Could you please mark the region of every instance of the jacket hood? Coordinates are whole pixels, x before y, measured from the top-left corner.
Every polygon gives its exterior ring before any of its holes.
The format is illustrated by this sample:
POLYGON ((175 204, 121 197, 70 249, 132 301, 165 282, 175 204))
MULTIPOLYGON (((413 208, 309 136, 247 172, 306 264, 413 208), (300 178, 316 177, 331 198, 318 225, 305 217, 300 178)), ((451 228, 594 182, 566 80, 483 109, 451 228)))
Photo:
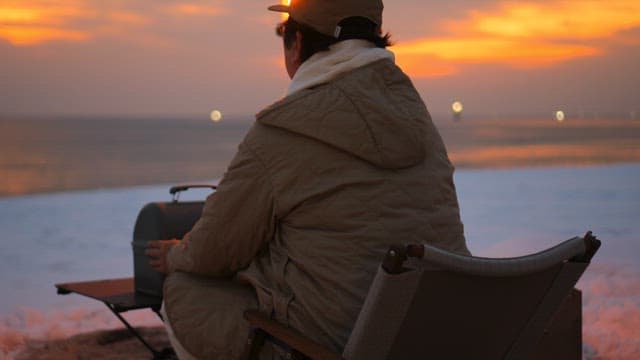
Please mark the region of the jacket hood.
POLYGON ((342 75, 330 82, 316 87, 299 91, 273 104, 257 115, 257 121, 264 125, 280 128, 322 142, 384 169, 398 169, 413 166, 424 161, 427 136, 427 122, 429 115, 424 103, 406 75, 389 60, 380 60, 342 75))

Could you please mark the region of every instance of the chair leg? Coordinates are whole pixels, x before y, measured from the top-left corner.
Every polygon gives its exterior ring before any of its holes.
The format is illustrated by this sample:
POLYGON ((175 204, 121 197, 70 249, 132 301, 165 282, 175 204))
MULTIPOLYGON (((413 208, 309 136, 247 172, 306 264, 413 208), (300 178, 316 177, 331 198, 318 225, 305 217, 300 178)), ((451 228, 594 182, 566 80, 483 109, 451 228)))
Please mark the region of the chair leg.
MULTIPOLYGON (((242 359, 247 360, 259 360, 262 349, 266 342, 269 336, 266 332, 258 328, 254 328, 256 329, 251 329, 248 338, 242 357, 242 359)), ((306 360, 311 359, 300 352, 294 349, 289 349, 283 356, 288 360, 306 360)))
POLYGON ((262 330, 258 328, 255 328, 250 330, 246 346, 242 358, 246 360, 258 360, 260 356, 260 353, 265 341, 266 333, 262 330))

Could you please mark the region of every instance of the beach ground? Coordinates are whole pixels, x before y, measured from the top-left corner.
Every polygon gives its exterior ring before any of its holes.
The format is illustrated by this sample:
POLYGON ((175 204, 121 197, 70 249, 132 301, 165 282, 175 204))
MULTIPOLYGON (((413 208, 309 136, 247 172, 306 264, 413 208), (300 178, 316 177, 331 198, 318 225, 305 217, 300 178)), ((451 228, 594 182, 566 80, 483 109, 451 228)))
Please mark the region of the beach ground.
MULTIPOLYGON (((53 340, 28 340, 20 352, 14 356, 16 360, 26 360, 37 359, 41 360, 76 359, 93 359, 97 360, 120 359, 148 359, 152 358, 150 351, 126 329, 102 330, 74 335, 68 338, 53 340)), ((143 337, 157 350, 171 347, 164 327, 145 327, 138 329, 143 337)))
MULTIPOLYGON (((637 248, 638 178, 637 165, 611 166, 612 163, 640 163, 640 122, 608 121, 558 124, 539 121, 513 123, 496 121, 445 123, 439 126, 452 161, 460 170, 456 185, 460 191, 466 231, 480 255, 512 255, 509 251, 519 254, 530 248, 520 243, 556 238, 556 234, 578 235, 587 228, 607 242, 597 260, 601 266, 592 266, 586 274, 598 280, 584 284, 584 338, 586 359, 639 359, 640 351, 637 330, 640 326, 640 285, 637 267, 637 248), (632 263, 633 272, 618 266, 622 259, 632 263), (597 164, 610 164, 602 167, 575 167, 597 164), (502 239, 495 233, 510 233, 502 239)), ((89 279, 111 275, 117 269, 130 269, 130 259, 121 254, 130 254, 130 226, 140 205, 149 200, 161 200, 167 195, 164 184, 161 193, 154 187, 132 190, 131 186, 149 183, 175 183, 192 179, 218 177, 217 168, 224 169, 242 135, 241 129, 231 129, 228 134, 220 131, 220 148, 206 152, 205 139, 197 147, 180 154, 160 140, 153 145, 141 144, 136 137, 126 146, 104 135, 105 146, 67 143, 56 157, 42 157, 45 153, 7 152, 6 163, 0 163, 5 176, 0 181, 1 219, 6 238, 22 246, 7 246, 0 251, 2 274, 10 274, 0 280, 4 288, 10 288, 21 306, 40 310, 38 300, 53 292, 52 284, 59 280, 69 281, 80 275, 89 279), (212 153, 216 154, 213 169, 209 157, 205 160, 188 154, 208 157, 212 153), (100 189, 95 191, 66 193, 60 190, 100 189), (125 187, 121 192, 105 191, 111 187, 125 187), (87 238, 86 234, 102 234, 98 240, 87 238), (52 191, 48 195, 18 196, 52 191), (35 250, 47 256, 33 258, 35 250)), ((8 306, 0 319, 0 359, 150 359, 152 354, 122 327, 113 330, 110 313, 78 310, 67 316, 83 323, 107 324, 112 330, 79 327, 77 332, 60 332, 59 319, 68 315, 49 315, 46 306, 43 311, 16 317, 8 306), (39 326, 46 326, 42 337, 32 330, 39 326)), ((157 349, 168 345, 165 331, 156 324, 142 330, 157 349)), ((16 150, 36 148, 14 141, 16 150)), ((13 304, 10 295, 3 294, 2 300, 13 304)), ((156 128, 137 124, 141 131, 156 128)), ((201 132, 196 126, 188 135, 201 132)), ((86 132, 94 133, 96 124, 86 132)))

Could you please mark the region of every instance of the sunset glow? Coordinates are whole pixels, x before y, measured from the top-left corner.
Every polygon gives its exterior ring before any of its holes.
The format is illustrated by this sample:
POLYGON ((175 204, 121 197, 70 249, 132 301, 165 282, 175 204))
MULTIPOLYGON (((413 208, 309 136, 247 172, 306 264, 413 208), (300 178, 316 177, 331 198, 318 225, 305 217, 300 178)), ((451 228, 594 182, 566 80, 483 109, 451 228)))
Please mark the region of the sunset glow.
POLYGON ((470 10, 465 19, 445 22, 449 35, 434 37, 427 37, 399 43, 394 49, 398 57, 398 61, 409 74, 416 76, 433 76, 453 74, 457 72, 455 64, 459 65, 467 63, 492 63, 524 68, 551 65, 575 59, 603 55, 606 51, 604 39, 614 40, 617 33, 640 27, 640 2, 633 0, 625 0, 613 2, 589 1, 574 2, 570 1, 563 1, 539 3, 516 3, 506 2, 500 3, 492 10, 470 10), (438 60, 448 62, 451 67, 444 73, 438 60))
POLYGON ((222 14, 223 10, 217 7, 193 3, 189 3, 185 4, 180 4, 170 7, 169 11, 184 15, 214 16, 222 14))
POLYGON ((574 163, 585 164, 593 164, 602 163, 603 159, 620 159, 631 156, 639 157, 640 152, 637 148, 618 146, 620 147, 606 147, 599 143, 595 144, 541 144, 509 146, 488 146, 481 148, 464 149, 449 152, 450 160, 458 166, 468 166, 480 168, 492 166, 504 168, 526 163, 532 165, 538 163, 553 164, 557 165, 574 163))
MULTIPOLYGON (((168 14, 176 18, 188 16, 205 17, 224 15, 224 9, 216 6, 197 3, 169 3, 146 8, 134 7, 121 2, 106 4, 97 0, 63 0, 54 2, 46 0, 27 0, 25 1, 11 1, 7 4, 0 5, 0 39, 4 39, 16 46, 31 46, 55 41, 76 42, 83 42, 102 35, 110 35, 119 34, 127 39, 138 34, 128 27, 136 27, 157 24, 160 17, 168 14)), ((140 38, 146 38, 141 33, 140 38)))
POLYGON ((81 31, 60 29, 48 27, 32 27, 34 26, 24 27, 17 26, 11 27, 0 27, 0 37, 7 39, 10 42, 15 45, 34 45, 49 41, 59 40, 68 41, 84 41, 90 38, 90 35, 81 31))
POLYGON ((640 2, 633 0, 628 0, 605 2, 595 0, 579 1, 559 1, 542 4, 538 3, 505 3, 498 14, 494 14, 483 12, 473 12, 471 17, 476 31, 499 36, 520 37, 532 37, 558 39, 565 37, 569 39, 591 39, 612 36, 621 31, 631 29, 640 25, 640 2))
POLYGON ((35 2, 31 4, 28 2, 20 2, 20 5, 0 5, 0 23, 5 26, 13 24, 34 25, 58 25, 62 24, 68 19, 79 17, 90 17, 95 15, 95 12, 89 10, 75 2, 68 1, 67 4, 59 5, 52 5, 41 2, 35 2))
MULTIPOLYGON (((146 112, 210 114, 210 99, 228 115, 255 111, 279 95, 291 80, 283 69, 282 42, 273 35, 273 26, 288 16, 267 11, 269 4, 290 4, 290 0, 246 1, 218 0, 117 0, 0 0, 0 74, 11 87, 0 94, 0 113, 111 113, 146 112)), ((391 33, 396 63, 408 74, 434 111, 450 116, 452 99, 465 99, 465 116, 510 112, 533 112, 551 117, 558 105, 574 120, 571 114, 624 113, 628 119, 632 111, 637 111, 637 85, 640 81, 637 64, 640 60, 640 0, 543 0, 496 0, 457 2, 415 0, 397 1, 385 0, 383 31, 391 33)))
MULTIPOLYGON (((286 21, 288 19, 289 15, 288 13, 282 13, 281 16, 282 21, 286 21)), ((281 4, 289 6, 291 2, 291 0, 280 0, 281 4)))
POLYGON ((117 23, 125 23, 138 25, 142 25, 150 23, 152 21, 146 17, 133 12, 123 11, 114 11, 107 15, 110 20, 117 23))
POLYGON ((31 2, 11 2, 0 6, 0 37, 5 39, 14 45, 22 46, 27 45, 35 45, 50 41, 84 41, 92 37, 84 31, 67 27, 67 23, 78 18, 91 18, 95 16, 95 12, 83 6, 76 1, 69 1, 65 4, 59 4, 53 5, 47 2, 39 1, 31 2))
MULTIPOLYGON (((399 57, 413 57, 418 58, 426 56, 431 56, 444 60, 462 63, 471 63, 494 62, 524 67, 558 62, 580 57, 598 55, 602 51, 592 46, 565 44, 557 44, 532 40, 528 43, 523 43, 517 39, 499 38, 479 38, 460 38, 452 39, 446 38, 432 39, 401 44, 394 48, 399 57)), ((406 64, 404 59, 400 59, 401 63, 406 64)))

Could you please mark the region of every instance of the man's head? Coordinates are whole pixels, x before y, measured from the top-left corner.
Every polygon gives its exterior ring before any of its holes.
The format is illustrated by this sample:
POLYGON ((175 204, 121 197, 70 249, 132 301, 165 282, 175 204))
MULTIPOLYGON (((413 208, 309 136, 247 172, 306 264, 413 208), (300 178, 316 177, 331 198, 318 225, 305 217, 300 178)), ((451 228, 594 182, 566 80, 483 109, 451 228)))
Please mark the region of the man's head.
POLYGON ((269 10, 289 13, 289 19, 278 25, 276 32, 284 39, 285 62, 289 76, 293 77, 300 65, 315 53, 328 50, 331 45, 340 41, 352 39, 360 39, 367 40, 379 47, 383 48, 390 45, 389 34, 381 36, 382 15, 383 5, 381 0, 291 0, 291 5, 276 5, 269 7, 269 10))
POLYGON ((341 29, 340 22, 348 18, 355 17, 360 17, 365 18, 376 24, 378 32, 382 24, 382 19, 383 5, 382 0, 291 0, 290 5, 272 5, 269 10, 288 13, 293 18, 300 23, 310 27, 320 33, 335 38, 339 38, 341 34, 341 29))

